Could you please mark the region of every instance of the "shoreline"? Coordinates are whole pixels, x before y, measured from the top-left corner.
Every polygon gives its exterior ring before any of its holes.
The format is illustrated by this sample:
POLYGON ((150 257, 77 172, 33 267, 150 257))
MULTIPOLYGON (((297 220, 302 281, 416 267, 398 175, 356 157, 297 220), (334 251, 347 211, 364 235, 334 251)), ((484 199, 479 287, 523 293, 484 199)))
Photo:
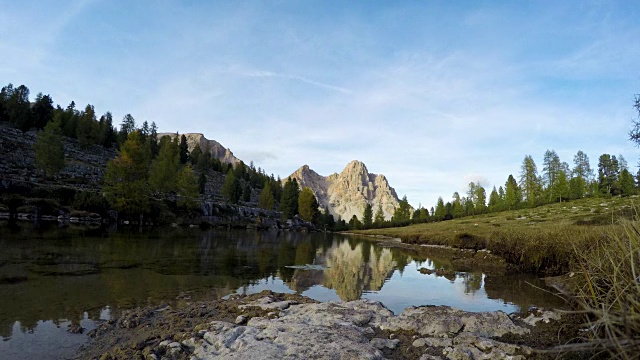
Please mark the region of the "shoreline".
POLYGON ((230 357, 244 359, 294 358, 317 359, 343 358, 358 359, 440 359, 475 358, 554 358, 556 354, 543 354, 559 344, 557 335, 567 342, 577 335, 575 321, 571 316, 557 311, 536 309, 526 316, 508 315, 501 311, 483 312, 468 312, 445 306, 430 306, 410 307, 395 315, 379 302, 368 300, 320 303, 304 296, 263 291, 249 296, 234 295, 228 298, 195 302, 177 309, 166 306, 140 308, 125 311, 117 318, 105 322, 89 333, 92 338, 74 359, 194 359, 222 359, 230 357))

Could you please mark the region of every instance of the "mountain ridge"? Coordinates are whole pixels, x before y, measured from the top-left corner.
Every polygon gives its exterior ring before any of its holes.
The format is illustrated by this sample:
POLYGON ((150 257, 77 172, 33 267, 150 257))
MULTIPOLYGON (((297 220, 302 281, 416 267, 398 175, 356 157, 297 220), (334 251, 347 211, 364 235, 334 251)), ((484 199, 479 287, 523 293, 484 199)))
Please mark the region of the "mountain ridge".
POLYGON ((335 217, 339 216, 343 219, 348 221, 354 214, 361 220, 366 204, 371 204, 374 214, 381 205, 385 220, 390 220, 400 201, 394 188, 390 186, 386 177, 382 174, 370 173, 364 163, 358 160, 353 160, 347 164, 341 172, 326 176, 322 176, 305 164, 283 180, 295 178, 301 188, 308 187, 312 190, 322 208, 326 209, 335 217))

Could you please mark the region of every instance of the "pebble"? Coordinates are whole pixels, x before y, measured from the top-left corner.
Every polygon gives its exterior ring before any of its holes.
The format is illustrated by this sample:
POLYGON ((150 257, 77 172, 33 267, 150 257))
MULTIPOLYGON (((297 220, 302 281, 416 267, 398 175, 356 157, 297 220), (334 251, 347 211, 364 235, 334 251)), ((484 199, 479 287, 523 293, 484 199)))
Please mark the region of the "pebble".
POLYGON ((247 320, 248 320, 246 316, 242 315, 240 315, 236 318, 235 323, 237 325, 242 325, 246 324, 247 320))

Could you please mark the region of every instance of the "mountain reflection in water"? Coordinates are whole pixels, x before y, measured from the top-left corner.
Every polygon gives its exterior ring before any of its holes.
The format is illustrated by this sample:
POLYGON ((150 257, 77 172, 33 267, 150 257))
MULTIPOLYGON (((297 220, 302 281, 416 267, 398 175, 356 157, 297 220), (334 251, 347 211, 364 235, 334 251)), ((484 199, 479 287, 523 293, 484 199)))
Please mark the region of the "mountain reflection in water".
POLYGON ((502 309, 508 312, 531 306, 558 306, 559 302, 548 294, 529 285, 543 286, 537 278, 530 276, 490 277, 478 272, 461 272, 450 274, 447 278, 418 273, 419 267, 452 269, 447 258, 417 258, 400 248, 383 247, 366 239, 336 234, 281 233, 187 229, 153 229, 146 232, 79 228, 41 228, 36 230, 26 227, 11 229, 0 223, 0 332, 0 348, 13 346, 11 338, 19 338, 16 333, 36 332, 47 322, 62 326, 68 322, 99 321, 106 308, 115 314, 122 309, 166 303, 175 306, 188 301, 223 296, 237 292, 250 293, 266 289, 277 291, 295 292, 321 300, 354 300, 365 297, 381 301, 396 313, 411 305, 450 305, 473 311, 502 309))

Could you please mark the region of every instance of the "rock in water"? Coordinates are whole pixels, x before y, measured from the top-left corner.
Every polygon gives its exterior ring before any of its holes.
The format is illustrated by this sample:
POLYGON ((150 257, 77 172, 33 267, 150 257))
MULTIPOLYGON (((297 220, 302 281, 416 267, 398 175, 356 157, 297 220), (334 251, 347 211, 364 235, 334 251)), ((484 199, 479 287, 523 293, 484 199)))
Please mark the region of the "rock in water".
POLYGON ((354 160, 348 164, 340 174, 335 173, 325 177, 320 175, 305 165, 283 180, 295 178, 301 187, 309 187, 314 193, 321 207, 328 210, 337 220, 338 216, 347 221, 354 215, 361 219, 366 205, 371 203, 374 216, 380 204, 386 220, 390 220, 399 203, 399 199, 395 190, 389 184, 384 175, 369 173, 364 163, 354 160))

